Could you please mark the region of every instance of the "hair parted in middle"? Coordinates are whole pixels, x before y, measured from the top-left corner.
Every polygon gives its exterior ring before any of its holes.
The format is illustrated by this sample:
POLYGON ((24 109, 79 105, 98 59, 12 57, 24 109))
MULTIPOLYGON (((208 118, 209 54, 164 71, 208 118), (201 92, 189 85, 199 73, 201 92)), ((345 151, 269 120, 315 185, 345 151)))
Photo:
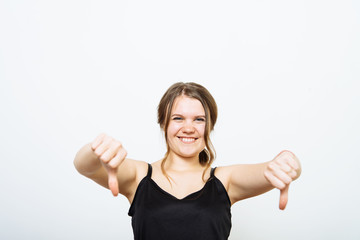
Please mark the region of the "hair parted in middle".
POLYGON ((171 111, 174 104, 176 98, 180 96, 185 96, 199 100, 203 107, 205 111, 205 117, 206 121, 204 137, 205 143, 205 149, 202 150, 199 155, 199 160, 200 164, 206 167, 203 173, 203 180, 206 171, 211 165, 214 160, 216 155, 215 150, 210 139, 210 133, 214 128, 217 118, 217 105, 214 99, 210 93, 206 88, 199 84, 192 82, 185 83, 181 82, 178 82, 169 87, 169 88, 162 97, 158 106, 158 122, 161 128, 164 132, 167 146, 167 151, 162 161, 161 165, 161 169, 164 175, 169 179, 164 168, 165 163, 168 156, 170 152, 170 148, 167 139, 167 128, 168 128, 171 116, 171 111))

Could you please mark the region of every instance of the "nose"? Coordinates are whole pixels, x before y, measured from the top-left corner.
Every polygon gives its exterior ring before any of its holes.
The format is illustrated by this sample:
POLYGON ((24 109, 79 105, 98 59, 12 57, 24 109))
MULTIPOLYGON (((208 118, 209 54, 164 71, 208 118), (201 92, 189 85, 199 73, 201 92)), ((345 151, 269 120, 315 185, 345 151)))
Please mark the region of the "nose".
POLYGON ((192 133, 196 130, 195 129, 193 125, 192 121, 185 121, 184 124, 182 131, 185 133, 192 133))

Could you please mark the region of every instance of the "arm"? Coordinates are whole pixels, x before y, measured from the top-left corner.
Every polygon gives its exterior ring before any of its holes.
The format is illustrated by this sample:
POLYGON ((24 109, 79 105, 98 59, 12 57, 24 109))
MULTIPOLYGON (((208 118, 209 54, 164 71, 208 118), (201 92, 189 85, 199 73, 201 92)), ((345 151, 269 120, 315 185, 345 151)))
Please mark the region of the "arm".
POLYGON ((226 180, 224 181, 232 204, 240 200, 259 195, 268 191, 274 188, 278 188, 281 192, 279 209, 284 209, 287 202, 287 191, 290 183, 301 175, 301 166, 299 161, 294 154, 289 151, 283 151, 275 157, 272 161, 258 164, 243 164, 225 167, 219 172, 219 176, 226 180))
POLYGON ((131 160, 126 158, 127 153, 120 142, 104 134, 100 134, 93 142, 85 145, 78 152, 74 160, 74 164, 79 173, 91 179, 101 185, 111 190, 114 196, 120 193, 127 197, 130 201, 137 185, 138 180, 139 172, 146 172, 146 168, 147 164, 143 162, 131 160))

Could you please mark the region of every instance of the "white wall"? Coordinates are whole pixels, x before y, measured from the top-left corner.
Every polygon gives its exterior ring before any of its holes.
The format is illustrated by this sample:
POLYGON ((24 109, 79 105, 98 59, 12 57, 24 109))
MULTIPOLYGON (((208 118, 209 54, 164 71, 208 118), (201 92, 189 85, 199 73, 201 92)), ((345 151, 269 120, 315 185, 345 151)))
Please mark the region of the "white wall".
POLYGON ((129 151, 129 157, 152 162, 161 158, 165 149, 160 130, 156 123, 156 107, 164 91, 173 83, 179 81, 195 81, 207 87, 216 99, 219 107, 219 121, 212 138, 218 154, 215 165, 269 161, 284 148, 295 152, 302 162, 303 176, 291 186, 289 204, 284 212, 278 210, 279 191, 274 190, 264 195, 238 203, 232 208, 233 226, 230 239, 359 239, 359 204, 360 86, 360 46, 360 2, 355 0, 245 1, 159 1, 82 1, 78 0, 48 1, 20 1, 1 0, 0 5, 0 146, 1 150, 0 199, 0 239, 132 239, 132 231, 127 213, 129 205, 124 197, 113 198, 110 192, 78 174, 72 164, 75 153, 84 144, 92 140, 99 132, 105 132, 121 140, 129 151))

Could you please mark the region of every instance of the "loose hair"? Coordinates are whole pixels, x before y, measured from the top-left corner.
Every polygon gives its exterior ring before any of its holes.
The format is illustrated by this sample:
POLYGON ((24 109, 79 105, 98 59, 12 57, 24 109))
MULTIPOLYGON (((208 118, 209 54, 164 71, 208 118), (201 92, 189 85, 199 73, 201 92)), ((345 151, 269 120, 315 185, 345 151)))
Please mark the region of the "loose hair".
POLYGON ((169 87, 169 88, 162 97, 158 106, 158 122, 165 135, 167 150, 161 164, 161 169, 163 173, 168 179, 171 184, 169 177, 166 172, 164 166, 168 156, 170 152, 170 148, 168 142, 167 128, 168 128, 171 116, 171 111, 174 104, 176 98, 183 95, 192 98, 196 99, 200 101, 205 111, 205 117, 206 121, 204 137, 205 143, 205 147, 199 154, 199 161, 201 165, 206 167, 203 173, 202 177, 205 182, 204 177, 206 170, 210 167, 216 156, 215 150, 210 139, 210 133, 214 128, 217 118, 217 106, 215 100, 207 89, 199 84, 191 82, 186 83, 178 82, 169 87))

